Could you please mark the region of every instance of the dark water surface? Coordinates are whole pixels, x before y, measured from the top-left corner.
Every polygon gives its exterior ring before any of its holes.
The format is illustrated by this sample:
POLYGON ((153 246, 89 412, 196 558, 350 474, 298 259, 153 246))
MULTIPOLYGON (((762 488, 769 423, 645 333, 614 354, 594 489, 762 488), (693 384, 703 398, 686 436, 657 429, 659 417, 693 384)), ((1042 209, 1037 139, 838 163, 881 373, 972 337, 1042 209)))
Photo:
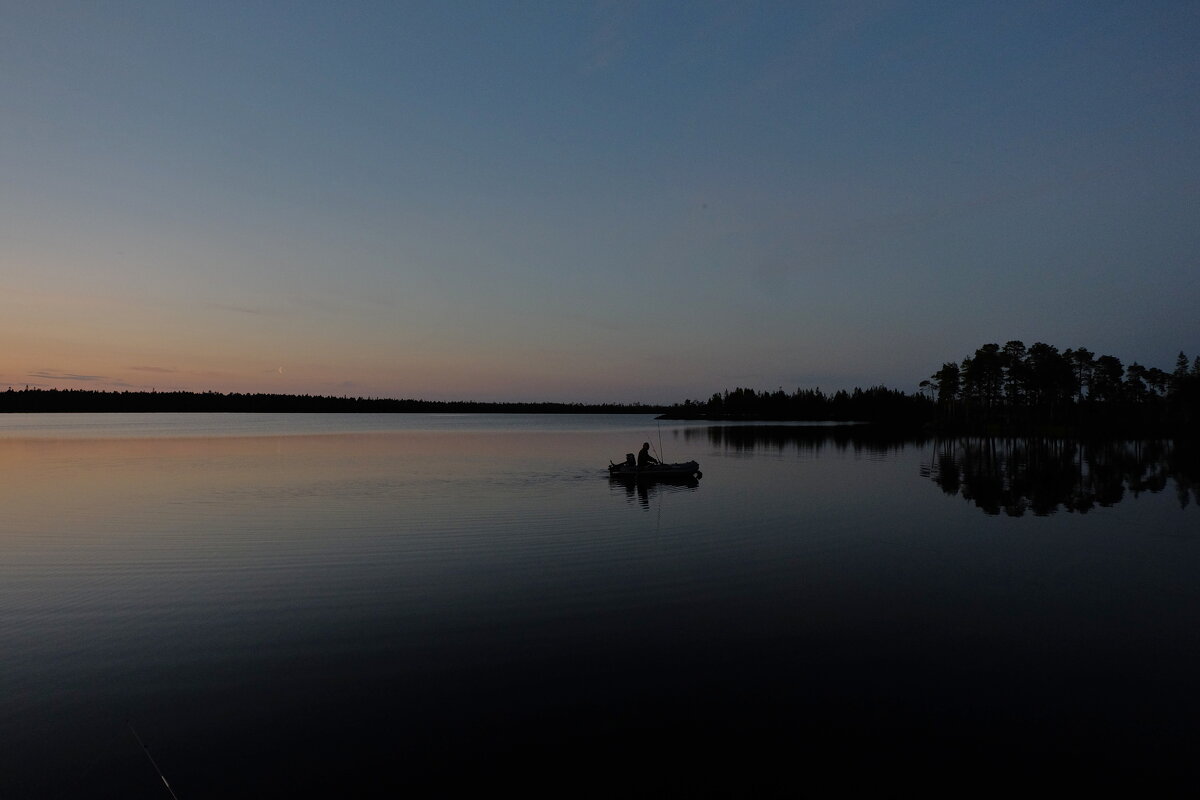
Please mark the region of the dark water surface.
POLYGON ((411 789, 426 797, 465 789, 549 794, 798 793, 822 786, 978 792, 1038 780, 1079 787, 1124 781, 1188 787, 1200 732, 1200 515, 1195 454, 1167 442, 894 441, 827 428, 659 426, 650 417, 425 415, 10 415, 0 419, 0 797, 170 797, 129 728, 131 721, 180 798, 268 796, 303 790, 328 796, 411 789), (671 460, 697 459, 705 475, 698 484, 630 486, 609 482, 603 467, 648 439, 671 460))

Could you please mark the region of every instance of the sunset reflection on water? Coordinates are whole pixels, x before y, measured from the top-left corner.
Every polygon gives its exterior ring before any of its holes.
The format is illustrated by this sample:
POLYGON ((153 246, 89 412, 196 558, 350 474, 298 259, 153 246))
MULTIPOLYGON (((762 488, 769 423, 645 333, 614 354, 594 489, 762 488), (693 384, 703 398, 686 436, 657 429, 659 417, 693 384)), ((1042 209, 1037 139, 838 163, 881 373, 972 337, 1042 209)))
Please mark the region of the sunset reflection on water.
POLYGON ((666 788, 683 765, 721 763, 712 785, 778 788, 795 776, 761 763, 803 750, 819 756, 808 768, 830 775, 885 757, 893 768, 921 774, 933 752, 984 768, 998 751, 1078 769, 1086 752, 1122 756, 1128 773, 1165 775, 1198 731, 1190 684, 1200 658, 1191 629, 1200 601, 1190 567, 1200 555, 1194 504, 1181 510, 1173 491, 1146 492, 1084 515, 991 517, 929 478, 942 450, 932 443, 843 438, 843 433, 694 425, 657 428, 649 418, 550 420, 545 426, 475 418, 458 430, 444 423, 387 430, 240 436, 114 437, 1 437, 0 608, 0 742, 24 767, 0 777, 5 796, 44 796, 96 788, 134 797, 153 791, 154 778, 125 726, 132 718, 180 795, 250 796, 273 787, 367 790, 486 784, 489 779, 607 768, 618 783, 642 769, 648 786, 666 788), (630 486, 609 482, 605 466, 651 437, 670 457, 696 459, 705 475, 697 483, 630 486), (406 753, 401 771, 381 778, 372 767, 406 753))

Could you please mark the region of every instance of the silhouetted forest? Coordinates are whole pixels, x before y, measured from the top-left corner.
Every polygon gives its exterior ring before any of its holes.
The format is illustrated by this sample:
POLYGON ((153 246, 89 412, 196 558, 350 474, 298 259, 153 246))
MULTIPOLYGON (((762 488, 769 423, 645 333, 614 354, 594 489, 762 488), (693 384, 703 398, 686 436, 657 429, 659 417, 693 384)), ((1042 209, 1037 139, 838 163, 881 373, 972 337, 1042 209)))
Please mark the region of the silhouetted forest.
POLYGON ((27 388, 0 393, 0 412, 319 412, 368 413, 661 413, 662 419, 782 421, 827 421, 866 422, 905 428, 927 427, 943 432, 1040 432, 1169 435, 1200 431, 1200 356, 1191 362, 1181 350, 1172 372, 1134 362, 1126 366, 1115 356, 1095 354, 1084 348, 1062 350, 1040 341, 1028 347, 1016 339, 1003 345, 986 344, 959 362, 946 362, 912 394, 882 386, 826 394, 819 389, 760 391, 742 387, 713 394, 707 401, 689 400, 674 405, 487 402, 264 394, 71 390, 27 388))
POLYGON ((1095 354, 1083 348, 1065 350, 1040 342, 1028 347, 1015 339, 1003 345, 985 344, 960 362, 947 362, 912 394, 880 386, 826 394, 819 390, 761 391, 741 387, 712 395, 708 401, 689 400, 668 409, 663 419, 860 421, 900 426, 927 425, 939 431, 1029 431, 1054 429, 1103 433, 1165 433, 1194 432, 1200 425, 1200 356, 1192 362, 1180 351, 1173 372, 1134 363, 1125 366, 1117 357, 1095 354))
POLYGON ((672 407, 663 415, 663 419, 692 419, 782 421, 786 420, 879 422, 917 424, 929 422, 935 417, 936 405, 933 400, 921 394, 910 394, 880 386, 867 389, 856 388, 849 392, 841 390, 828 395, 819 389, 797 390, 789 394, 780 389, 773 392, 740 387, 715 394, 707 401, 688 400, 672 407))
POLYGON ((219 393, 70 390, 29 388, 17 390, 10 389, 0 394, 0 412, 227 412, 324 413, 658 413, 664 407, 635 404, 592 404, 444 401, 303 395, 219 393))
POLYGON ((960 362, 947 362, 920 387, 936 403, 938 428, 973 430, 985 428, 1002 429, 1058 428, 1115 432, 1195 430, 1200 421, 1200 356, 1190 363, 1182 350, 1171 373, 1134 362, 1127 366, 1112 355, 1096 355, 1084 348, 1062 350, 1041 341, 1028 347, 1015 339, 1003 345, 985 344, 960 362))

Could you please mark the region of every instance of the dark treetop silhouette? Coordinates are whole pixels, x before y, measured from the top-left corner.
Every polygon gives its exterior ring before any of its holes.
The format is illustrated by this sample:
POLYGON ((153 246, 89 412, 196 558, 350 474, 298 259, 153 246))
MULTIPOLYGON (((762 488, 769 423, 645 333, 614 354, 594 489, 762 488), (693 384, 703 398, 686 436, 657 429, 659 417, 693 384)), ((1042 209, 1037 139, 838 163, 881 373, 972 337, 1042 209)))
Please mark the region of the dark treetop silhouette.
POLYGON ((1085 348, 1060 350, 1041 341, 1028 347, 1016 339, 1004 345, 985 344, 960 362, 948 362, 921 385, 915 395, 880 386, 826 394, 818 389, 774 392, 740 388, 713 395, 708 401, 688 401, 672 407, 663 417, 676 419, 860 421, 892 425, 930 425, 940 430, 1026 430, 1055 428, 1102 433, 1184 433, 1200 426, 1200 357, 1192 362, 1180 351, 1173 373, 1132 363, 1126 368, 1116 356, 1096 356, 1085 348))
POLYGON ((959 363, 948 362, 921 385, 921 390, 936 401, 939 427, 964 429, 1049 427, 1118 432, 1193 432, 1200 421, 1200 357, 1190 364, 1181 350, 1172 373, 1133 362, 1127 367, 1113 355, 1098 356, 1084 348, 1060 350, 1054 346, 1039 342, 1027 347, 1016 339, 1003 345, 985 344, 959 363))

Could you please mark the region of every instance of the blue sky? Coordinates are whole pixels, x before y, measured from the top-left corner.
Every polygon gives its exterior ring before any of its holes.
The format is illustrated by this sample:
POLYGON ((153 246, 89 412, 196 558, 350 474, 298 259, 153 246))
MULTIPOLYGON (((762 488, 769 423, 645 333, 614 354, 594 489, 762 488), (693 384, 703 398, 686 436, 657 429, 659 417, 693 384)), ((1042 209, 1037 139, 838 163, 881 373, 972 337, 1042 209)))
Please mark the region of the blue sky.
POLYGON ((434 398, 668 402, 737 386, 834 389, 881 384, 906 389, 985 342, 1018 339, 1082 347, 1169 370, 1179 349, 1200 355, 1200 4, 1192 2, 936 3, 9 3, 0 24, 0 94, 4 123, 0 209, 0 384, 301 392, 434 398))

